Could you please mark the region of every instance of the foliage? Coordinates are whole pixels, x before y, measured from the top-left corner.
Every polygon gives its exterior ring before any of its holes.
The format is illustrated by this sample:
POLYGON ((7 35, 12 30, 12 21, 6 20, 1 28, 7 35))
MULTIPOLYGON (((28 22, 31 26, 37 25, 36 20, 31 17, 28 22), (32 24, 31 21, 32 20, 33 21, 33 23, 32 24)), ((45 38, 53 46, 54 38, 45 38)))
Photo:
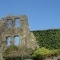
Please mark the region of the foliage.
POLYGON ((60 54, 60 49, 56 49, 50 50, 43 47, 41 48, 40 48, 35 51, 34 52, 32 56, 35 58, 35 57, 39 58, 43 58, 42 59, 46 57, 52 57, 57 55, 60 54))
POLYGON ((41 48, 40 48, 34 52, 33 56, 40 55, 40 56, 44 56, 49 55, 55 53, 51 50, 47 49, 43 47, 41 48))
POLYGON ((10 59, 10 60, 19 60, 19 58, 21 58, 21 60, 23 60, 23 59, 28 57, 28 58, 31 58, 31 55, 33 51, 31 48, 28 48, 26 46, 17 47, 17 46, 10 46, 5 50, 5 52, 3 53, 5 60, 9 60, 10 59), (12 54, 14 56, 14 55, 16 56, 19 55, 19 57, 13 57, 11 58, 11 55, 8 54, 12 54), (9 55, 9 56, 8 55, 9 55), (7 56, 7 57, 6 56, 7 56), (6 57, 6 58, 5 57, 6 57))
POLYGON ((18 51, 18 47, 16 46, 9 46, 5 51, 6 55, 7 54, 13 51, 18 51))
POLYGON ((21 46, 19 52, 21 57, 27 57, 28 55, 28 57, 32 54, 33 50, 30 48, 25 47, 27 46, 21 46))
POLYGON ((53 29, 49 30, 45 30, 37 31, 32 31, 34 34, 40 47, 45 47, 51 49, 60 49, 60 29, 53 29))

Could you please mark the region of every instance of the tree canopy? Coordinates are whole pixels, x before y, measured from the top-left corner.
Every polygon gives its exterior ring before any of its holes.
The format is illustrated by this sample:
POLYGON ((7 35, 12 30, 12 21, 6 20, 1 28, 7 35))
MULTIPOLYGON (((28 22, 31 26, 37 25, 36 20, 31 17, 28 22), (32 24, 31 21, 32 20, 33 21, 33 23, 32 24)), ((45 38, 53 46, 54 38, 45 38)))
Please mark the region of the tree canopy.
POLYGON ((38 43, 40 47, 45 47, 51 49, 60 49, 60 29, 52 29, 50 30, 43 30, 39 31, 41 30, 37 31, 32 31, 34 34, 38 43))

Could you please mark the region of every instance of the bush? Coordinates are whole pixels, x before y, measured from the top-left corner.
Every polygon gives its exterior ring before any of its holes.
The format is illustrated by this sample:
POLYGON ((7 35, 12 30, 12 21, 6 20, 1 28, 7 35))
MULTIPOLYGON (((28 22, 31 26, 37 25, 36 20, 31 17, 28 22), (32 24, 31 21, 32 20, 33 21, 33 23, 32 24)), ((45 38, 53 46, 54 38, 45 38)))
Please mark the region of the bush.
POLYGON ((55 49, 51 50, 47 49, 43 47, 41 48, 40 48, 35 51, 34 52, 32 56, 34 58, 35 58, 39 59, 37 58, 42 59, 48 57, 52 57, 59 54, 60 53, 60 49, 57 49, 53 50, 55 49))

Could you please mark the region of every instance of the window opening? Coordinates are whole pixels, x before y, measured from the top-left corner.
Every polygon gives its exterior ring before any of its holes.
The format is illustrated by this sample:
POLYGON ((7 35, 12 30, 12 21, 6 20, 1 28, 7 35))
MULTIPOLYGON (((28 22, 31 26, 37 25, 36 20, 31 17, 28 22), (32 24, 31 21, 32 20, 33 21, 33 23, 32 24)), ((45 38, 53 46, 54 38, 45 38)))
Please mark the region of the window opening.
POLYGON ((11 45, 10 41, 11 43, 11 37, 9 36, 5 39, 7 39, 7 46, 10 46, 11 45))
POLYGON ((21 20, 17 19, 15 21, 15 26, 16 28, 20 27, 20 21, 21 20))
POLYGON ((13 21, 9 20, 7 22, 7 27, 10 28, 12 27, 12 22, 13 21))
POLYGON ((16 46, 19 45, 20 40, 19 42, 19 36, 14 36, 15 43, 14 43, 16 46))

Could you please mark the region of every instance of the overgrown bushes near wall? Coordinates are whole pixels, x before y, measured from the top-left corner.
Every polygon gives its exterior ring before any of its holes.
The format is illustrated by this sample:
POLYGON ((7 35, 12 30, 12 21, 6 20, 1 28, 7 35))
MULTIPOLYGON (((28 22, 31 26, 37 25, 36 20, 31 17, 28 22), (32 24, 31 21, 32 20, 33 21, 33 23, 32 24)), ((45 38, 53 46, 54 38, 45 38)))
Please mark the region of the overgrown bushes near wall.
POLYGON ((40 47, 45 47, 51 49, 60 49, 60 29, 52 29, 50 30, 43 30, 39 31, 41 30, 37 31, 32 31, 34 34, 37 40, 40 47))
POLYGON ((52 49, 52 50, 44 48, 43 46, 42 48, 40 48, 35 51, 34 52, 32 56, 33 56, 34 60, 45 60, 45 58, 52 57, 52 58, 59 55, 60 53, 60 49, 52 49))
POLYGON ((18 47, 13 45, 14 46, 9 46, 5 51, 4 53, 3 51, 3 56, 5 60, 23 60, 27 58, 31 58, 32 52, 33 54, 33 50, 30 48, 28 48, 25 46, 18 47))

